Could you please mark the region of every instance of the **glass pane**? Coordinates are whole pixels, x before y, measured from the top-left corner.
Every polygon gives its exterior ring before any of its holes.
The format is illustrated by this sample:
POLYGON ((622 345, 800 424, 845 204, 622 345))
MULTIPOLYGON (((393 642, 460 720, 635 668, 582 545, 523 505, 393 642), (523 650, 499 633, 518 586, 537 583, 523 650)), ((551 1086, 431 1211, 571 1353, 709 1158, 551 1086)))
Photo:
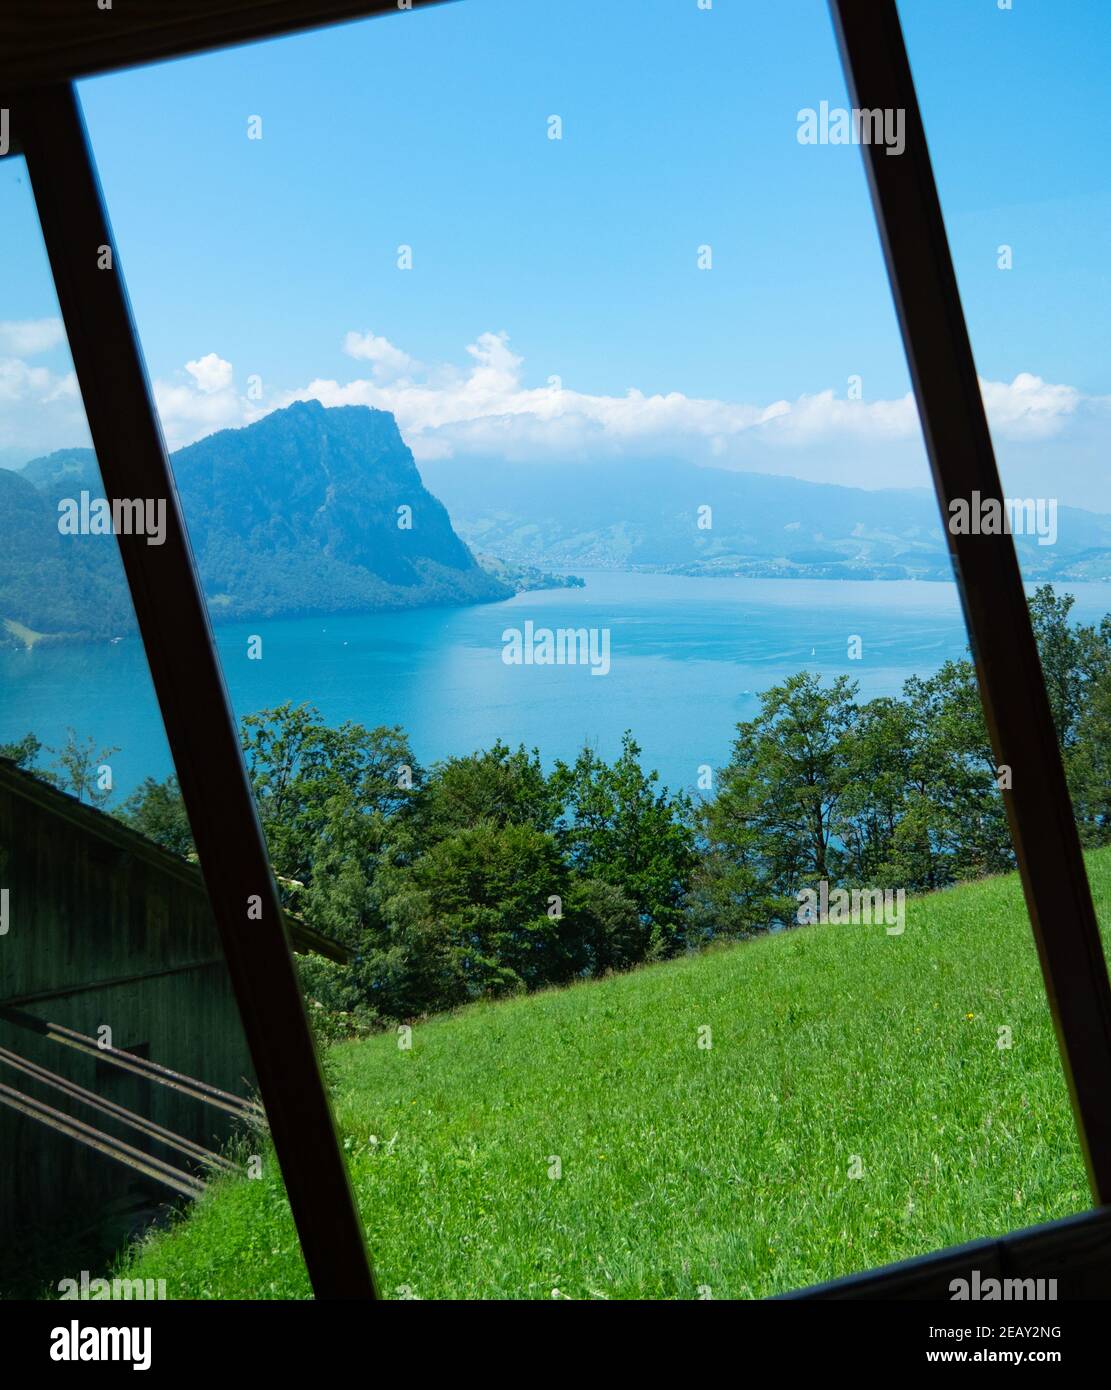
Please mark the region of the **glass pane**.
MULTIPOLYGON (((901 0, 900 7, 1004 491, 1007 514, 1027 591, 1095 903, 1106 940, 1111 928, 1111 766, 1108 762, 1111 673, 1111 481, 1105 460, 1111 422, 1104 325, 1111 308, 1111 290, 1102 249, 1111 230, 1111 176, 1103 156, 1107 121, 1102 100, 1104 66, 1111 47, 1111 15, 1097 5, 984 9, 901 0), (1002 133, 991 161, 978 160, 964 136, 984 122, 1002 133), (956 81, 964 94, 958 105, 946 96, 956 81)), ((987 531, 997 523, 981 505, 970 509, 967 523, 987 531)))
POLYGON ((123 1268, 129 1249, 148 1232, 166 1229, 204 1194, 252 1172, 278 1184, 239 1015, 184 812, 113 532, 140 516, 154 545, 165 518, 143 498, 141 511, 111 512, 89 436, 22 159, 0 160, 0 217, 12 232, 0 277, 0 655, 0 1155, 0 1296, 66 1298, 181 1298, 186 1282, 167 1262, 151 1268, 137 1285, 123 1268))
MULTIPOLYGON (((397 16, 83 83, 82 95, 269 843, 291 906, 356 952, 350 966, 306 965, 305 990, 329 1035, 338 1113, 381 1287, 389 1297, 755 1297, 1068 1213, 1088 1204, 1084 1180, 893 313, 828 15, 818 0, 775 7, 566 2, 558 26, 534 9, 494 0, 397 16)), ((188 1290, 226 1298, 304 1292, 286 1218, 267 1187, 241 1182, 137 1258, 140 1272, 169 1263, 188 1290)))

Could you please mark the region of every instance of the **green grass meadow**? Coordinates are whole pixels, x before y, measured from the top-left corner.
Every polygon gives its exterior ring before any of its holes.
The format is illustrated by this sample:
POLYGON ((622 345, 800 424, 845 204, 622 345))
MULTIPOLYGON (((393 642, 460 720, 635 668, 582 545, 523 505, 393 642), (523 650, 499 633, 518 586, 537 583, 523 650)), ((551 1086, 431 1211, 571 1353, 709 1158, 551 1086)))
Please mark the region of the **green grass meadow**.
MULTIPOLYGON (((338 1117, 381 1291, 388 1298, 756 1298, 1085 1209, 1090 1201, 1019 882, 1011 875, 908 900, 905 933, 891 937, 882 926, 816 925, 564 990, 480 1005, 415 1026, 409 1051, 391 1034, 336 1046, 328 1059, 338 1117)), ((185 1218, 136 1247, 124 1264, 132 1277, 164 1278, 170 1298, 305 1298, 310 1292, 275 1160, 268 1152, 260 1179, 220 1180, 185 1218)), ((1111 849, 1087 860, 1101 921, 1111 923, 1111 849)))

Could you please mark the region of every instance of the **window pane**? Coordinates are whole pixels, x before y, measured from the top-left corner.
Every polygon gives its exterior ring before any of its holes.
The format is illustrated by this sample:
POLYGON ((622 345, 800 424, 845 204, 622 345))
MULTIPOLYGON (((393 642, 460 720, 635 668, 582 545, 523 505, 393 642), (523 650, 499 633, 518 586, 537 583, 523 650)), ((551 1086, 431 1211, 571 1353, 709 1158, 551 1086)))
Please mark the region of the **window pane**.
POLYGON ((121 565, 115 531, 130 527, 157 545, 165 524, 164 499, 136 499, 139 508, 111 511, 90 440, 22 159, 0 161, 0 217, 13 232, 0 276, 0 612, 0 1153, 1 1291, 5 1297, 182 1297, 186 1281, 169 1263, 155 1258, 139 1291, 94 1282, 122 1278, 130 1244, 149 1230, 162 1229, 214 1184, 254 1170, 280 1191, 237 1008, 184 812, 121 565))
MULTIPOLYGON (((1111 288, 1102 251, 1111 228, 1111 177, 1103 157, 1108 119, 1102 98, 1104 64, 1111 47, 1111 17, 1098 5, 1024 7, 1024 12, 902 0, 900 6, 1007 505, 1007 518, 1030 599, 1044 670, 1095 903, 1105 936, 1111 929, 1111 767, 1107 758, 1111 682, 1111 481, 1105 462, 1111 420, 1104 324, 1111 309, 1111 288), (993 158, 984 162, 967 139, 968 129, 992 130, 993 158), (959 104, 947 98, 955 82, 964 94, 959 104)), ((968 525, 993 526, 982 507, 970 511, 968 525)))
MULTIPOLYGON (((84 103, 274 863, 292 907, 357 954, 349 967, 307 966, 305 989, 330 1033, 338 1112, 380 1282, 388 1297, 755 1297, 1073 1212, 1089 1202, 891 303, 828 15, 818 0, 777 7, 566 3, 558 26, 534 9, 491 1, 399 15, 82 84, 84 103)), ((282 1216, 263 1189, 242 1183, 221 1195, 222 1235, 189 1221, 149 1250, 206 1295, 251 1297, 297 1289, 282 1216)), ((876 136, 899 145, 896 115, 876 136)))

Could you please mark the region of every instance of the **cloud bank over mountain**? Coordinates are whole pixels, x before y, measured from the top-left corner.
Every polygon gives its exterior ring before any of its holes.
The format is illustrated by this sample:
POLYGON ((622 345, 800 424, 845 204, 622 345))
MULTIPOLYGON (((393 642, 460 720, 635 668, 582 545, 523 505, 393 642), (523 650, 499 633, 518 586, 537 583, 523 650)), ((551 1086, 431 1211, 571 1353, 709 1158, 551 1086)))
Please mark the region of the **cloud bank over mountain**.
MULTIPOLYGON (((222 428, 248 424, 297 400, 315 400, 325 405, 366 405, 392 412, 418 461, 468 457, 575 464, 601 459, 670 457, 690 462, 869 487, 927 485, 929 480, 913 396, 872 400, 866 379, 780 400, 757 402, 696 397, 677 392, 647 393, 632 385, 621 395, 593 394, 558 376, 531 385, 507 332, 485 331, 467 346, 462 362, 425 364, 372 327, 348 330, 341 345, 353 368, 344 379, 320 377, 294 388, 276 387, 240 372, 216 351, 199 354, 171 376, 157 378, 153 386, 170 448, 182 447, 222 428)), ((1021 372, 1008 382, 980 380, 1008 491, 1043 495, 1051 479, 1063 503, 1111 511, 1111 481, 1103 464, 1111 434, 1111 396, 1086 395, 1073 385, 1049 382, 1033 372, 1021 372)), ((70 446, 85 439, 74 375, 35 365, 32 359, 61 341, 58 320, 0 324, 0 401, 11 445, 70 446)))
MULTIPOLYGON (((393 413, 418 462, 470 457, 577 464, 602 459, 669 457, 697 463, 869 487, 928 485, 929 479, 913 396, 870 400, 864 381, 857 399, 849 386, 764 402, 693 397, 679 392, 647 393, 632 385, 621 395, 593 394, 557 377, 529 385, 524 364, 505 332, 484 332, 466 348, 466 363, 424 364, 384 336, 367 329, 347 332, 343 349, 358 367, 347 378, 318 378, 254 402, 233 382, 212 394, 182 382, 158 382, 159 403, 174 445, 223 424, 243 423, 295 400, 317 400, 326 406, 366 404, 393 413)), ((1023 371, 1008 382, 980 381, 1008 489, 1043 494, 1050 478, 1066 503, 1111 510, 1111 486, 1099 461, 1111 433, 1111 396, 1088 396, 1076 388, 1023 371)))

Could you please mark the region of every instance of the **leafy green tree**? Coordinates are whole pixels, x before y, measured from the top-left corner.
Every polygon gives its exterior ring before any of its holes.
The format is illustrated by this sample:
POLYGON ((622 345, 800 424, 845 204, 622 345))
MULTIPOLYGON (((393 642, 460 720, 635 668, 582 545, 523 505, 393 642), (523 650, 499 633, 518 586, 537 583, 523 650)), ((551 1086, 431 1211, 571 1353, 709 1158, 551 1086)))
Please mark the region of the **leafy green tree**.
POLYGON ((319 860, 334 868, 339 852, 358 861, 366 870, 381 849, 388 823, 406 807, 424 775, 414 759, 405 734, 398 728, 368 729, 351 721, 334 728, 324 724, 314 706, 285 704, 244 718, 242 726, 242 743, 272 862, 280 876, 305 884, 311 883, 319 860))
POLYGON ((458 1006, 474 997, 453 936, 452 923, 434 917, 427 895, 406 868, 399 878, 387 873, 385 927, 381 933, 368 936, 350 971, 357 984, 358 1000, 387 1019, 403 1021, 458 1006))
POLYGON ((162 782, 148 777, 125 801, 116 814, 118 818, 135 830, 179 856, 186 858, 195 853, 191 828, 176 776, 171 775, 162 782))
POLYGON ((1111 734, 1111 616, 1105 616, 1099 626, 1071 623, 1070 616, 1075 603, 1072 594, 1056 595, 1049 585, 1040 586, 1030 601, 1031 617, 1081 840, 1089 846, 1111 842, 1111 756, 1108 751, 1111 734))
POLYGON ((845 732, 845 778, 832 826, 844 852, 842 870, 845 878, 855 884, 879 887, 899 887, 929 877, 932 856, 928 831, 915 815, 928 780, 913 711, 905 700, 881 696, 862 706, 845 732))
POLYGON ((498 826, 531 825, 545 833, 553 830, 560 812, 559 788, 545 776, 537 750, 527 753, 523 746, 514 751, 499 740, 488 750, 444 760, 433 768, 414 799, 408 826, 416 842, 427 847, 450 834, 485 821, 498 826))
POLYGON ((115 747, 97 749, 92 736, 80 741, 74 729, 70 728, 64 744, 59 748, 50 748, 51 752, 57 755, 53 764, 54 780, 61 789, 97 808, 102 808, 110 799, 113 793, 111 785, 102 785, 101 770, 119 749, 115 747))
POLYGON ((402 730, 395 728, 368 729, 351 721, 334 728, 325 724, 314 706, 285 704, 248 717, 243 722, 241 739, 282 901, 316 928, 353 949, 356 964, 341 973, 350 991, 348 1001, 365 1019, 379 1016, 366 968, 367 961, 379 952, 386 935, 376 885, 379 866, 389 852, 388 841, 404 818, 423 776, 402 730))
POLYGON ((1010 870, 1015 862, 998 779, 1007 774, 997 767, 984 720, 974 668, 969 660, 947 661, 931 678, 912 678, 903 686, 915 734, 913 765, 919 802, 917 821, 928 833, 933 858, 926 877, 912 876, 907 887, 939 887, 949 882, 1010 870))
POLYGON ((641 750, 629 732, 625 732, 619 757, 610 765, 586 747, 571 766, 558 761, 551 781, 565 807, 558 834, 569 864, 580 877, 598 879, 616 885, 635 906, 646 935, 642 959, 670 956, 683 947, 685 923, 684 901, 696 860, 693 814, 689 799, 659 786, 657 772, 645 773, 640 764, 641 750))
POLYGON ((850 857, 836 839, 854 768, 849 736, 855 730, 859 712, 855 701, 856 685, 843 676, 824 688, 818 676, 803 672, 761 694, 756 718, 739 723, 730 761, 718 776, 718 794, 701 812, 704 855, 691 901, 703 935, 744 936, 795 920, 798 890, 822 880, 838 882, 850 857))
POLYGON ((0 744, 0 758, 13 762, 17 766, 29 770, 34 769, 37 776, 53 782, 57 780, 54 775, 36 767, 39 756, 43 748, 41 741, 32 733, 28 733, 21 740, 7 744, 0 744))
POLYGON ((453 979, 449 992, 452 1000, 517 992, 569 981, 582 968, 583 954, 574 923, 564 923, 569 877, 555 838, 529 825, 483 822, 443 838, 395 876, 393 890, 382 906, 386 920, 417 928, 435 944, 453 979))
POLYGON ((1111 844, 1111 674, 1103 672, 1094 679, 1086 693, 1084 708, 1077 724, 1077 737, 1074 745, 1066 753, 1066 768, 1073 804, 1082 841, 1090 847, 1111 844))
POLYGON ((652 927, 646 924, 635 904, 619 886, 600 878, 581 878, 572 874, 563 916, 570 925, 564 948, 574 952, 582 974, 594 977, 617 971, 624 971, 653 958, 654 937, 652 927))
POLYGON ((1050 705, 1059 741, 1063 749, 1071 748, 1076 741, 1091 655, 1090 640, 1094 635, 1091 629, 1077 629, 1068 621, 1075 602, 1074 596, 1069 594, 1056 595, 1051 585, 1041 585, 1029 601, 1030 613, 1050 705))

